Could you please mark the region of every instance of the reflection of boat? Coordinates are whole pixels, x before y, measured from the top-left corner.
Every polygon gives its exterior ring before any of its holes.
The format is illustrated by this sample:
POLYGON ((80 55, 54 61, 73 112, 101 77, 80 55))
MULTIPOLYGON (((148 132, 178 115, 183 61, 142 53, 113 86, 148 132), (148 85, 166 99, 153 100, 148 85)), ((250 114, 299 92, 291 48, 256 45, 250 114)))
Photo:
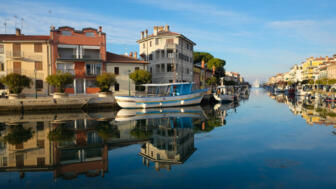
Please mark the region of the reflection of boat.
POLYGON ((215 94, 214 92, 213 95, 215 99, 216 100, 220 102, 226 102, 224 101, 229 102, 227 101, 231 102, 235 100, 235 95, 233 86, 229 86, 221 85, 223 86, 218 86, 215 94))
POLYGON ((235 107, 234 103, 232 102, 233 103, 229 103, 221 104, 223 103, 218 103, 214 105, 214 110, 218 111, 217 110, 223 111, 231 109, 235 107))
POLYGON ((115 96, 116 101, 120 107, 125 108, 146 108, 161 107, 184 106, 188 105, 199 104, 203 97, 203 93, 207 90, 200 90, 192 91, 192 83, 167 83, 165 84, 146 84, 142 86, 147 87, 147 94, 153 92, 154 95, 150 96, 115 96), (154 89, 150 91, 148 87, 154 87, 154 89))
POLYGON ((123 109, 119 110, 116 116, 115 121, 126 121, 144 119, 152 119, 166 117, 200 117, 204 116, 202 108, 199 106, 187 106, 185 107, 176 107, 157 109, 159 108, 143 109, 123 109))

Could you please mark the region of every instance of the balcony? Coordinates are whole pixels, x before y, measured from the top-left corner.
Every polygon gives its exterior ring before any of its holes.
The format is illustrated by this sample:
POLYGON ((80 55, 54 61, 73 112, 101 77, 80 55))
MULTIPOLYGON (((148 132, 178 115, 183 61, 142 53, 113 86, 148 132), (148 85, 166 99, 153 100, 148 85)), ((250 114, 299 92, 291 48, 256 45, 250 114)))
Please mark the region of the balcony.
POLYGON ((83 61, 88 60, 101 60, 101 56, 99 54, 97 55, 93 55, 91 54, 79 56, 72 54, 68 55, 70 54, 59 54, 58 58, 56 59, 61 60, 85 60, 83 61))

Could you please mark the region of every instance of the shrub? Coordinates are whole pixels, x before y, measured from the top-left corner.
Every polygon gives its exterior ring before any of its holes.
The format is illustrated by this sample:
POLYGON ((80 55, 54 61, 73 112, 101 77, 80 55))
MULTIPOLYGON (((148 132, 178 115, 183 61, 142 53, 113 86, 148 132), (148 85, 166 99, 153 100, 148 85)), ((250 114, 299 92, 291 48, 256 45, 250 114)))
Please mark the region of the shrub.
POLYGON ((1 78, 0 81, 2 83, 8 87, 10 93, 19 94, 20 94, 25 87, 30 88, 31 80, 31 79, 26 76, 15 73, 11 73, 6 76, 1 78))
POLYGON ((111 73, 104 73, 96 77, 96 81, 98 86, 99 87, 101 92, 108 92, 110 91, 110 87, 116 83, 115 75, 111 73))
POLYGON ((74 140, 73 139, 75 135, 75 132, 71 129, 65 124, 60 124, 62 125, 58 125, 56 128, 49 132, 48 136, 49 140, 56 142, 62 142, 74 140))
POLYGON ((71 84, 73 82, 74 76, 72 74, 68 73, 64 73, 58 72, 58 73, 51 75, 49 75, 46 79, 47 83, 54 87, 55 87, 57 92, 62 92, 62 94, 65 90, 65 86, 68 84, 71 84))
POLYGON ((9 134, 4 137, 5 141, 12 145, 21 144, 27 141, 31 138, 33 133, 31 128, 26 129, 21 125, 13 125, 15 126, 10 126, 10 130, 9 134))
MULTIPOLYGON (((133 80, 136 85, 147 84, 145 83, 150 83, 151 79, 151 75, 148 71, 144 70, 136 70, 130 74, 129 77, 129 78, 133 80)), ((137 87, 138 90, 142 90, 143 92, 144 88, 145 87, 137 87)))

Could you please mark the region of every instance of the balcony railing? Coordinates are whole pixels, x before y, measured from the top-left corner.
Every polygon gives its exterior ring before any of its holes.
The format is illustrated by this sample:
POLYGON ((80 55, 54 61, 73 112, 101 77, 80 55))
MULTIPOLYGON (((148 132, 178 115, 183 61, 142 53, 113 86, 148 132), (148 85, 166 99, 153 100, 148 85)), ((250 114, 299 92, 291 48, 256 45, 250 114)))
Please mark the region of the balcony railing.
POLYGON ((101 56, 99 55, 94 56, 92 55, 83 55, 82 57, 75 55, 69 55, 63 56, 65 55, 60 55, 58 58, 58 59, 63 60, 101 60, 101 56))

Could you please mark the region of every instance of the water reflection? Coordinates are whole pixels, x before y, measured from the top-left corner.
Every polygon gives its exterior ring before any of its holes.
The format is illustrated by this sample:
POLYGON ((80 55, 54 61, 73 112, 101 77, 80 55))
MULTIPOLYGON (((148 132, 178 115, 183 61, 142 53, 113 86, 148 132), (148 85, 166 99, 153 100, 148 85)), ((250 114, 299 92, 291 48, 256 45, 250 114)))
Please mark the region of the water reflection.
POLYGON ((190 158, 196 150, 194 134, 209 132, 216 128, 226 124, 227 111, 231 109, 234 111, 239 104, 232 103, 228 104, 218 104, 214 106, 192 106, 180 108, 151 109, 141 110, 127 110, 123 109, 117 112, 106 112, 84 113, 85 112, 51 114, 7 116, 0 116, 0 168, 0 172, 16 172, 22 180, 26 174, 32 172, 42 173, 47 172, 52 173, 55 180, 60 178, 68 180, 77 178, 81 175, 88 177, 105 176, 108 172, 108 151, 134 144, 139 144, 138 156, 142 158, 143 165, 158 171, 162 169, 171 170, 173 166, 182 164, 190 158))
POLYGON ((287 105, 292 113, 296 115, 300 115, 309 125, 313 125, 318 124, 316 125, 334 126, 336 129, 336 107, 334 103, 335 102, 330 102, 322 100, 323 99, 313 98, 309 98, 302 96, 292 96, 292 97, 282 94, 276 95, 272 93, 268 92, 268 95, 279 103, 283 103, 287 105))

